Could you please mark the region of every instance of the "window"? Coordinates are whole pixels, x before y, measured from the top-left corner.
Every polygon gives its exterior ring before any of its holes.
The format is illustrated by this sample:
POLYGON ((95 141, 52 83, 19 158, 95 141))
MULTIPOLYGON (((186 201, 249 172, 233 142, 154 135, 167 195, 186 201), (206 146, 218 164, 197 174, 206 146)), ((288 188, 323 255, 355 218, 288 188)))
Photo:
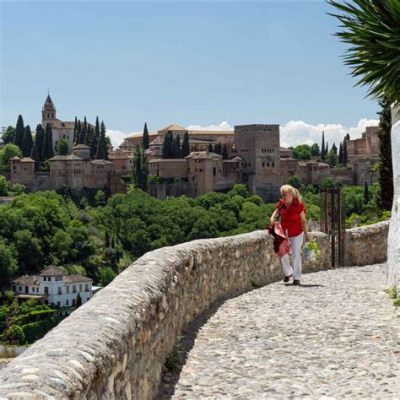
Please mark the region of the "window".
POLYGON ((61 295, 62 293, 62 288, 60 287, 58 287, 58 295, 61 295))
POLYGON ((76 285, 73 285, 73 293, 76 293, 76 285))
POLYGON ((48 287, 44 287, 44 291, 45 295, 48 295, 49 293, 49 288, 48 287))
POLYGON ((85 291, 88 292, 89 290, 89 285, 87 284, 85 284, 85 291))
POLYGON ((50 113, 47 113, 47 118, 50 118, 50 113))
POLYGON ((60 307, 60 301, 58 301, 57 304, 58 307, 60 307))
POLYGON ((79 291, 82 292, 82 284, 79 284, 79 291))
POLYGON ((70 288, 67 284, 66 289, 66 290, 67 295, 70 291, 69 290, 70 288))
POLYGON ((22 287, 20 285, 19 287, 19 291, 22 291, 22 287))
POLYGON ((273 163, 272 161, 271 166, 274 167, 274 162, 273 163))
POLYGON ((69 301, 70 300, 66 299, 66 306, 69 306, 69 301))
POLYGON ((72 301, 72 306, 75 306, 76 301, 74 298, 72 301))

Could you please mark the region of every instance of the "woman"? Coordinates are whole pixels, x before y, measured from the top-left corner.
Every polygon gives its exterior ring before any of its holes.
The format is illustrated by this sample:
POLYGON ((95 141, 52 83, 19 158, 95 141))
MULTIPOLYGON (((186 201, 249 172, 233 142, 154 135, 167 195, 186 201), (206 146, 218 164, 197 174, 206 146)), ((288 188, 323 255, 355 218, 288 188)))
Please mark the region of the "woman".
POLYGON ((306 241, 310 241, 306 219, 306 210, 302 201, 299 191, 295 188, 289 185, 283 185, 280 189, 282 199, 278 202, 269 222, 274 223, 280 217, 282 228, 288 237, 291 247, 293 263, 293 269, 290 263, 289 254, 286 254, 280 258, 284 276, 284 282, 288 282, 293 275, 293 285, 300 285, 301 272, 302 268, 302 248, 304 237, 306 241))

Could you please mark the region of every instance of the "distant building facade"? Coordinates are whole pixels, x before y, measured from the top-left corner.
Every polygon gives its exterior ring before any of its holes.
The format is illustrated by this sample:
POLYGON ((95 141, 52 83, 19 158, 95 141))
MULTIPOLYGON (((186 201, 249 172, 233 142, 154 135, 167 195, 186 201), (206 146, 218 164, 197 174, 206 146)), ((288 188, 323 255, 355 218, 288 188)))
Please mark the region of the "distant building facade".
POLYGON ((63 272, 61 268, 54 266, 49 266, 42 271, 39 275, 24 275, 12 281, 12 289, 18 299, 31 298, 41 300, 43 303, 60 307, 75 307, 78 294, 81 298, 82 304, 88 301, 92 296, 92 279, 79 275, 68 275, 63 272))

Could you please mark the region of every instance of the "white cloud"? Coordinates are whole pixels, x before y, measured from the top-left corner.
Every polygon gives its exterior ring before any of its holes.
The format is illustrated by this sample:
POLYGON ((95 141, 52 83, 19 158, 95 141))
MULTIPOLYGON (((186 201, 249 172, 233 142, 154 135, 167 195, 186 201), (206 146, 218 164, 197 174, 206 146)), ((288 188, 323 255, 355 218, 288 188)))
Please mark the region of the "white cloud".
MULTIPOLYGON (((341 124, 319 124, 315 125, 309 124, 303 121, 290 121, 280 127, 281 139, 281 145, 286 147, 293 146, 300 144, 311 144, 316 143, 321 144, 322 134, 323 130, 325 133, 325 142, 329 142, 329 147, 335 142, 338 147, 346 133, 350 134, 351 139, 359 138, 367 126, 377 126, 380 121, 373 119, 364 119, 359 120, 357 126, 347 127, 341 124)), ((117 130, 107 130, 107 135, 110 136, 113 146, 117 147, 121 144, 125 137, 132 136, 138 136, 142 135, 142 131, 127 133, 117 130)), ((187 130, 207 130, 222 131, 235 129, 228 122, 224 121, 219 124, 206 126, 196 125, 188 125, 187 130)))
POLYGON ((311 144, 316 143, 321 144, 323 130, 325 133, 325 143, 329 141, 329 147, 335 142, 338 147, 341 140, 342 141, 344 136, 349 132, 351 140, 360 137, 363 131, 364 132, 367 126, 377 126, 380 121, 372 119, 361 119, 355 127, 346 127, 340 124, 319 124, 315 125, 309 124, 303 121, 291 121, 286 124, 281 126, 280 130, 281 136, 281 145, 286 147, 293 146, 300 144, 311 144))
POLYGON ((125 133, 121 131, 117 130, 113 130, 107 129, 106 134, 110 137, 113 147, 116 148, 121 144, 126 137, 131 136, 137 136, 142 135, 142 132, 137 132, 125 133))
POLYGON ((224 121, 218 125, 200 126, 202 125, 190 125, 186 128, 189 130, 202 130, 221 131, 227 131, 235 129, 228 123, 229 122, 224 121))

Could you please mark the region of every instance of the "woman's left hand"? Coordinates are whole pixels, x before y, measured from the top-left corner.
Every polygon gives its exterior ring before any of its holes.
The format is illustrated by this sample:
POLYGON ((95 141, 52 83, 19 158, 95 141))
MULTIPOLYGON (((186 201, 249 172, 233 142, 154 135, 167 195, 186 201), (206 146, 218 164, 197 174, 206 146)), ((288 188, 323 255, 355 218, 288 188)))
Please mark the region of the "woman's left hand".
POLYGON ((306 233, 305 236, 305 241, 307 242, 311 241, 311 237, 309 233, 306 233))

